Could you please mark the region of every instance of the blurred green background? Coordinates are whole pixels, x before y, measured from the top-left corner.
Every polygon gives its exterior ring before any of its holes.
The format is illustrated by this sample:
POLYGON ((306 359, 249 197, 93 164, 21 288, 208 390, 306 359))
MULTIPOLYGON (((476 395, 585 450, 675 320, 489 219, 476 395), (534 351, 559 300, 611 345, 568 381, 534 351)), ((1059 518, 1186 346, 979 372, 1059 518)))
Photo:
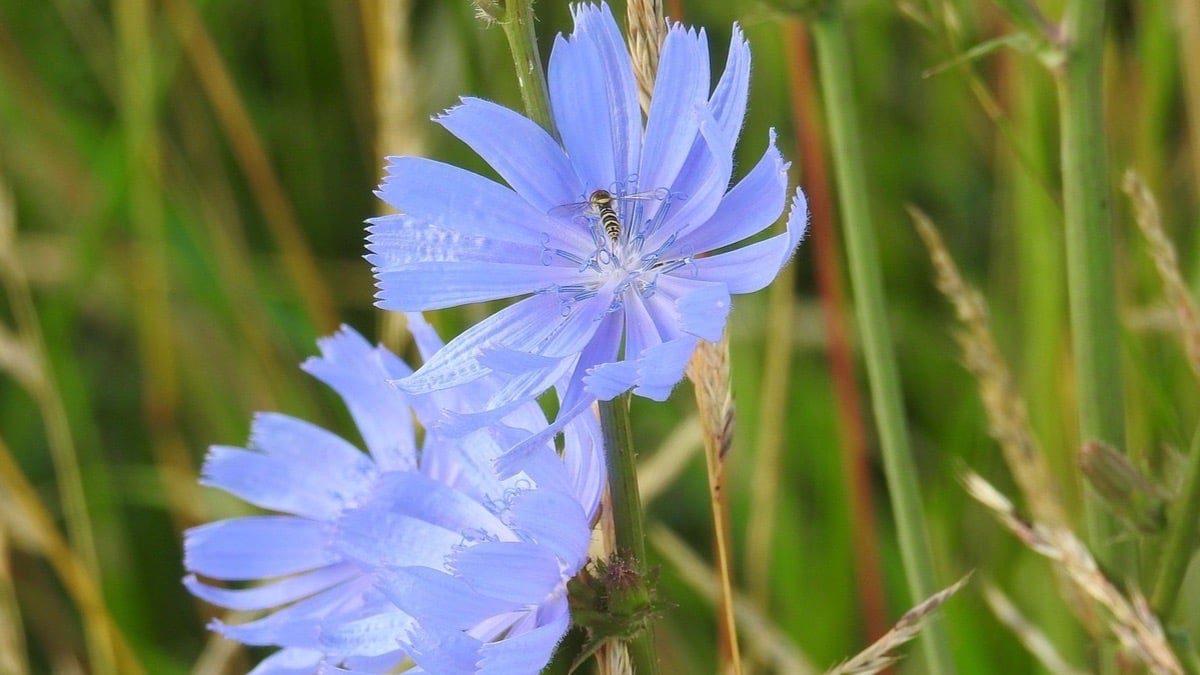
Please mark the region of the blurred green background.
MULTIPOLYGON (((428 119, 466 94, 521 106, 503 33, 479 21, 467 0, 375 1, 0 0, 0 425, 6 466, 0 500, 0 672, 244 672, 259 656, 210 637, 203 626, 213 613, 181 587, 180 536, 187 526, 244 512, 246 506, 194 484, 207 445, 244 443, 253 412, 278 409, 357 437, 337 398, 296 367, 342 321, 411 355, 401 333, 372 306, 373 285, 363 249, 363 221, 382 208, 372 194, 386 154, 423 154, 487 173, 486 165, 428 119), (85 636, 106 630, 108 615, 119 637, 106 667, 85 636)), ((1077 517, 1081 493, 1066 298, 1054 82, 1035 54, 1005 48, 930 75, 977 44, 1016 31, 996 4, 983 0, 858 1, 845 3, 852 28, 855 88, 891 322, 928 527, 941 586, 975 569, 972 582, 941 614, 961 673, 1043 672, 981 599, 985 583, 1003 589, 1070 661, 1085 670, 1097 647, 1058 598, 1049 564, 1020 545, 964 494, 957 476, 968 465, 1013 494, 1012 480, 989 433, 974 381, 961 365, 952 310, 934 287, 928 257, 903 207, 911 203, 930 213, 967 278, 987 296, 997 341, 1028 404, 1031 423, 1077 517)), ((790 672, 777 653, 798 654, 821 670, 867 646, 873 624, 891 624, 914 602, 905 589, 869 414, 865 420, 877 559, 865 559, 854 538, 869 527, 852 515, 850 491, 810 239, 776 288, 737 300, 731 325, 738 436, 728 469, 737 580, 765 624, 747 627, 743 647, 758 672, 790 672), (864 575, 881 574, 883 614, 870 619, 864 575)), ((1161 202, 1162 220, 1195 289, 1200 145, 1200 22, 1189 0, 1110 3, 1106 80, 1110 151, 1130 454, 1149 474, 1170 488, 1197 421, 1197 386, 1118 178, 1135 167, 1161 202)), ((685 22, 707 27, 715 69, 721 69, 733 21, 741 22, 755 53, 750 108, 738 155, 741 172, 754 165, 774 126, 800 185, 812 186, 796 154, 822 150, 800 147, 796 110, 819 111, 820 89, 804 64, 803 22, 765 2, 682 1, 685 22)), ((649 515, 703 560, 711 560, 711 518, 689 384, 665 404, 635 403, 636 442, 649 462, 685 450, 678 474, 657 464, 642 473, 663 481, 649 515)), ((659 641, 666 672, 713 672, 716 612, 659 538, 654 547, 669 607, 660 620, 659 641)), ((536 5, 543 58, 555 34, 572 28, 567 2, 543 0, 536 5)), ((1200 600, 1191 581, 1170 626, 1199 635, 1200 600)), ((479 308, 438 313, 434 319, 448 337, 483 315, 479 308)), ((861 366, 852 381, 865 410, 867 389, 861 366)), ((916 651, 898 669, 922 672, 916 651)), ((1041 2, 1048 17, 1059 17, 1058 2, 1041 2)), ((1145 589, 1147 578, 1120 580, 1145 589)), ((1153 534, 1137 542, 1153 552, 1153 534)))

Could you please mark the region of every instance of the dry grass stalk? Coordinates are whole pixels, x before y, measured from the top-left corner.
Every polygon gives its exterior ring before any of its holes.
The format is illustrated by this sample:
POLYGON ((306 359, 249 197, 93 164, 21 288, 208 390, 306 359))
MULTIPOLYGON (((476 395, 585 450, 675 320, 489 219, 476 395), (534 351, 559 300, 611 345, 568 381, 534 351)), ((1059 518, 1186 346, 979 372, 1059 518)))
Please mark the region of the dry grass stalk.
POLYGON ((627 7, 629 45, 639 92, 639 99, 643 112, 648 111, 655 80, 662 43, 668 33, 661 0, 629 0, 627 7))
MULTIPOLYGON (((11 338, 20 342, 22 354, 16 366, 27 372, 13 371, 19 382, 30 387, 27 392, 35 400, 46 431, 46 438, 57 481, 56 485, 69 542, 61 553, 80 565, 74 572, 88 577, 89 583, 98 583, 102 577, 93 526, 77 452, 65 403, 56 382, 23 261, 16 251, 16 211, 7 184, 0 178, 0 279, 17 330, 7 333, 11 338)), ((118 673, 117 630, 101 600, 100 604, 78 604, 90 666, 95 673, 118 673)), ((8 470, 24 481, 24 476, 6 446, 0 441, 0 452, 8 470)), ((57 540, 58 532, 52 519, 36 520, 44 538, 57 540)), ((47 557, 52 559, 55 554, 47 552, 47 557)))
MULTIPOLYGON (((765 615, 760 607, 743 594, 736 594, 733 602, 738 621, 742 627, 748 648, 758 654, 768 671, 793 675, 811 675, 819 671, 787 635, 765 615)), ((720 582, 713 570, 694 551, 690 546, 672 531, 660 524, 650 527, 648 539, 667 563, 673 567, 680 578, 708 602, 717 603, 720 588, 720 582)))
POLYGON ((17 600, 9 553, 9 534, 5 523, 0 520, 0 673, 8 673, 14 675, 22 675, 30 671, 26 658, 26 644, 21 613, 17 600))
MULTIPOLYGON (((1010 371, 991 334, 987 305, 981 294, 964 280, 930 219, 918 209, 909 206, 910 215, 927 247, 937 275, 937 286, 955 308, 956 316, 963 328, 956 336, 963 351, 964 365, 977 380, 984 409, 989 421, 989 432, 999 445, 1006 463, 1030 509, 1037 520, 1058 526, 1069 526, 1068 516, 1062 504, 1060 491, 1038 442, 1031 428, 1025 403, 1019 394, 1010 371)), ((1063 598, 1091 634, 1099 634, 1101 630, 1093 609, 1072 584, 1059 579, 1063 598)))
MULTIPOLYGON (((728 333, 724 333, 720 341, 714 344, 701 341, 689 365, 689 375, 694 383, 704 436, 714 525, 716 553, 722 589, 720 632, 724 665, 720 668, 740 675, 741 667, 732 597, 731 548, 724 491, 723 460, 731 445, 734 417, 729 375, 728 333)), ((627 5, 629 45, 639 90, 639 98, 643 111, 648 112, 662 45, 668 31, 661 0, 630 0, 627 5)))
POLYGON ((54 518, 20 468, 6 442, 0 437, 0 525, 12 542, 22 549, 43 556, 54 571, 66 592, 78 609, 88 630, 93 631, 99 639, 107 641, 107 647, 113 654, 114 672, 136 675, 144 672, 136 656, 110 613, 98 583, 98 577, 92 573, 86 563, 57 530, 54 518))
POLYGON ((1200 316, 1192 299, 1189 289, 1180 272, 1175 248, 1163 230, 1158 205, 1152 193, 1137 173, 1131 169, 1126 171, 1122 186, 1132 201, 1137 224, 1145 237, 1149 246, 1149 252, 1156 266, 1168 302, 1174 312, 1180 331, 1188 361, 1194 373, 1200 376, 1200 316))
POLYGON ((938 288, 952 303, 963 329, 956 336, 963 351, 965 365, 978 381, 982 401, 989 421, 990 433, 1000 446, 1006 462, 1031 510, 1039 520, 1056 525, 1067 525, 1067 517, 1059 497, 1060 493, 1037 441, 1031 430, 1024 401, 1019 394, 1007 365, 991 334, 986 303, 980 293, 965 282, 935 228, 926 215, 910 206, 910 214, 929 251, 932 263, 936 271, 938 288))
POLYGON ((728 520, 728 507, 725 489, 724 460, 731 447, 735 423, 729 368, 729 338, 727 329, 716 344, 700 340, 688 368, 688 375, 693 383, 703 434, 715 539, 715 556, 722 589, 722 597, 718 605, 721 615, 719 624, 724 656, 728 661, 724 669, 740 675, 741 667, 732 590, 732 542, 728 520))
POLYGON ((869 647, 853 657, 827 672, 827 675, 867 675, 879 672, 895 663, 899 658, 892 653, 899 647, 917 637, 927 620, 953 595, 966 583, 970 576, 969 574, 950 586, 928 598, 905 613, 897 623, 885 634, 869 647))
POLYGON ((1139 594, 1128 599, 1105 577, 1087 548, 1071 531, 1063 527, 1026 521, 1018 515, 1012 502, 978 474, 969 471, 963 478, 968 493, 985 506, 1030 549, 1052 560, 1057 568, 1081 591, 1105 608, 1109 614, 1107 627, 1117 639, 1126 654, 1143 663, 1152 673, 1166 675, 1182 675, 1183 669, 1168 645, 1162 627, 1139 594))
POLYGON ((597 672, 609 675, 633 675, 634 673, 627 642, 617 640, 609 640, 596 652, 597 672))
POLYGON ((1063 675, 1087 675, 1086 671, 1081 670, 1068 663, 1060 654, 1045 634, 1028 620, 1000 589, 989 584, 983 587, 984 598, 997 619, 1012 631, 1030 653, 1042 664, 1046 671, 1063 675))

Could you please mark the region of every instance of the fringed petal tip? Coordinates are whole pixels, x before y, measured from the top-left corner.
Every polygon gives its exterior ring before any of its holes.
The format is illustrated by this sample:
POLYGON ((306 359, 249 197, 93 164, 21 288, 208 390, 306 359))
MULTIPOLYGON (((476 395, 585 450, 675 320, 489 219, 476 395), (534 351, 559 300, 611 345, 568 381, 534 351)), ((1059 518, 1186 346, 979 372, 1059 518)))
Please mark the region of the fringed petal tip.
POLYGON ((780 264, 780 268, 787 264, 807 234, 810 217, 806 195, 801 187, 797 186, 792 201, 787 224, 787 231, 789 235, 789 246, 786 254, 780 264))

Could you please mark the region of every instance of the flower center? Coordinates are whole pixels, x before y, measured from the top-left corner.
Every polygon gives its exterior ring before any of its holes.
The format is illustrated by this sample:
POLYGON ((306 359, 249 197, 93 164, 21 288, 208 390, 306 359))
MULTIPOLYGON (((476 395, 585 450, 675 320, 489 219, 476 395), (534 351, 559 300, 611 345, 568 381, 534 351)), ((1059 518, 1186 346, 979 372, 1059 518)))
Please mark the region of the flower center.
POLYGON ((591 236, 591 246, 586 249, 571 251, 549 247, 549 234, 543 236, 542 264, 549 265, 559 258, 576 267, 580 279, 576 283, 551 285, 538 292, 558 294, 563 317, 569 315, 574 305, 597 295, 603 290, 612 289, 613 299, 606 313, 621 310, 627 301, 636 295, 646 299, 654 295, 660 275, 670 273, 692 264, 695 256, 677 245, 678 230, 665 238, 653 236, 665 226, 672 202, 684 199, 684 195, 670 192, 664 188, 649 193, 614 195, 605 190, 594 191, 587 202, 579 202, 583 209, 573 220, 574 225, 586 227, 591 236), (652 250, 647 251, 647 241, 662 241, 652 250))

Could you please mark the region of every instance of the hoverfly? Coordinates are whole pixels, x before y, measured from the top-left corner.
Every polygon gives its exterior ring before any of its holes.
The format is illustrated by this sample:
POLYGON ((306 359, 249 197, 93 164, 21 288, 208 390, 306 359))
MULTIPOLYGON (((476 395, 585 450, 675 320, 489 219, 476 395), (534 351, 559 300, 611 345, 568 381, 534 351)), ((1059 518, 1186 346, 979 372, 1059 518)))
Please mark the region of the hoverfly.
POLYGON ((614 244, 619 240, 622 230, 622 223, 616 209, 618 202, 642 200, 667 200, 671 193, 664 188, 644 192, 616 195, 605 189, 593 190, 585 201, 566 204, 550 209, 549 214, 556 217, 566 216, 578 213, 585 213, 589 216, 597 219, 601 230, 614 244))

